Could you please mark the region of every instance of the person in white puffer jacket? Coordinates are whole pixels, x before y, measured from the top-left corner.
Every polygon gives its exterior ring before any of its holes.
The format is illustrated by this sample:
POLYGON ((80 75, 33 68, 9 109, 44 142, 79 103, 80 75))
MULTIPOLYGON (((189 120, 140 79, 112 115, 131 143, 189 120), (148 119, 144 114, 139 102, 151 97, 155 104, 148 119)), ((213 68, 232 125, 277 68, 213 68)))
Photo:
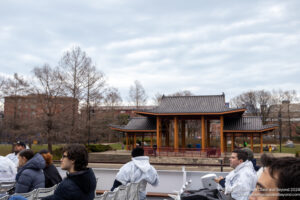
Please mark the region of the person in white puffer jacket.
POLYGON ((17 169, 15 165, 10 159, 6 157, 0 156, 0 182, 11 182, 15 181, 15 178, 17 173, 17 169))
POLYGON ((139 191, 140 196, 140 200, 142 200, 146 199, 146 189, 147 183, 148 183, 154 186, 158 186, 159 180, 157 172, 153 166, 149 164, 149 158, 148 156, 144 156, 144 150, 141 148, 134 148, 131 154, 132 156, 132 161, 129 162, 122 166, 116 176, 113 186, 111 190, 112 191, 116 188, 121 185, 125 185, 129 183, 141 183, 139 191))
MULTIPOLYGON (((231 155, 230 160, 230 166, 235 169, 232 171, 226 176, 225 181, 225 193, 226 195, 230 195, 233 199, 238 200, 248 200, 251 194, 255 188, 256 187, 257 177, 256 172, 254 169, 252 162, 247 160, 247 154, 245 151, 241 150, 234 150, 231 155)), ((223 179, 225 178, 221 177, 218 179, 215 181, 221 184, 221 183, 223 179)))

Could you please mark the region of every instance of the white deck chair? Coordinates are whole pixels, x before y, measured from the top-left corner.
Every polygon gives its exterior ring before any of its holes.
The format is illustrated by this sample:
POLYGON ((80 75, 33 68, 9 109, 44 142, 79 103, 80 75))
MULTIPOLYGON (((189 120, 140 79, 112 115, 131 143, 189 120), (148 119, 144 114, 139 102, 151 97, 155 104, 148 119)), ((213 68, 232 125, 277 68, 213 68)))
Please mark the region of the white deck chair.
POLYGON ((94 200, 105 200, 105 195, 103 194, 101 195, 95 196, 94 200))
POLYGON ((0 196, 0 200, 7 200, 11 197, 9 195, 5 195, 1 197, 0 196))
POLYGON ((115 196, 116 196, 117 191, 109 191, 106 193, 105 200, 116 200, 115 196))
POLYGON ((127 200, 139 200, 139 187, 140 183, 131 183, 127 185, 128 189, 127 187, 127 200))
POLYGON ((35 198, 37 190, 36 189, 32 191, 27 193, 16 193, 11 196, 17 196, 17 195, 25 197, 27 200, 35 200, 35 198))
POLYGON ((116 200, 127 200, 127 191, 128 191, 127 189, 128 187, 124 185, 120 185, 122 186, 119 186, 115 192, 116 192, 115 197, 116 200))
POLYGON ((55 188, 56 190, 57 185, 55 185, 49 188, 38 188, 36 194, 35 199, 38 200, 42 199, 43 198, 51 195, 54 194, 55 188))
POLYGON ((0 182, 0 193, 3 193, 11 189, 15 186, 15 181, 10 181, 12 182, 0 182))

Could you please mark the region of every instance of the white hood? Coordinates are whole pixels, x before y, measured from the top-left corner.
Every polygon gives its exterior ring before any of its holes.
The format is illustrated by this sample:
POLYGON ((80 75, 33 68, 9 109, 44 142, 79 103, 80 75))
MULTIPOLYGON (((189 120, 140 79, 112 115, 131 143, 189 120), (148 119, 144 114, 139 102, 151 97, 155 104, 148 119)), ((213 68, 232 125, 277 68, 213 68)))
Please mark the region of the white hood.
POLYGON ((149 161, 149 157, 145 156, 137 156, 139 157, 134 157, 131 161, 122 166, 116 176, 116 179, 124 185, 125 185, 129 183, 138 183, 142 182, 139 189, 140 193, 140 199, 145 199, 146 195, 146 187, 147 183, 148 183, 154 186, 158 185, 159 180, 157 172, 154 167, 150 165, 149 161))
POLYGON ((149 157, 147 156, 141 156, 133 158, 132 159, 132 160, 135 166, 145 173, 151 169, 151 166, 149 162, 149 157))
POLYGON ((10 159, 6 157, 0 156, 0 182, 3 181, 15 181, 15 177, 17 173, 17 169, 15 165, 10 159))

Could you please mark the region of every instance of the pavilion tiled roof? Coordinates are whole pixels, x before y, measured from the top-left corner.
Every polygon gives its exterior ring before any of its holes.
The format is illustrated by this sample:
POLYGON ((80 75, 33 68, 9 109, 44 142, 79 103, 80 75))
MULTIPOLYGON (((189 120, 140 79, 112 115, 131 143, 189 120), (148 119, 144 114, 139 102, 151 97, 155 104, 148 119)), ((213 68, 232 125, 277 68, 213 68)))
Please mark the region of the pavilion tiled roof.
POLYGON ((244 117, 236 118, 225 118, 224 123, 224 131, 239 131, 237 130, 244 131, 262 131, 267 129, 279 127, 277 126, 279 125, 275 124, 263 125, 261 118, 256 116, 242 116, 244 117))
POLYGON ((156 130, 156 120, 148 117, 135 117, 131 118, 127 125, 122 126, 112 125, 110 126, 113 128, 122 130, 126 131, 127 130, 146 130, 144 131, 151 130, 156 130))
POLYGON ((237 110, 239 109, 233 109, 226 106, 225 101, 225 96, 223 95, 207 95, 205 96, 163 96, 160 105, 155 108, 146 110, 142 110, 139 112, 155 113, 153 114, 170 113, 219 113, 237 110))
MULTIPOLYGON (((244 117, 236 118, 225 118, 224 123, 224 131, 228 132, 229 131, 263 131, 271 128, 275 128, 279 126, 275 124, 263 125, 260 117, 256 117, 242 116, 244 117)), ((111 125, 112 128, 115 129, 122 131, 155 131, 156 129, 156 121, 154 118, 146 117, 133 117, 135 118, 131 118, 127 125, 121 126, 115 125, 111 125)))

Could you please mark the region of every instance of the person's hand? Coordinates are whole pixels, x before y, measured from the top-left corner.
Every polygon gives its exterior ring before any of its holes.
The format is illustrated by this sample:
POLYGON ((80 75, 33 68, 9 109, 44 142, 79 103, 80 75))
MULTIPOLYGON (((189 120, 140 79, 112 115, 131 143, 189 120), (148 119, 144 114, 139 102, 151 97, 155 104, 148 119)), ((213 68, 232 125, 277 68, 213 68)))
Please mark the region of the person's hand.
POLYGON ((218 183, 223 179, 225 179, 221 176, 219 177, 214 179, 215 182, 218 183))

